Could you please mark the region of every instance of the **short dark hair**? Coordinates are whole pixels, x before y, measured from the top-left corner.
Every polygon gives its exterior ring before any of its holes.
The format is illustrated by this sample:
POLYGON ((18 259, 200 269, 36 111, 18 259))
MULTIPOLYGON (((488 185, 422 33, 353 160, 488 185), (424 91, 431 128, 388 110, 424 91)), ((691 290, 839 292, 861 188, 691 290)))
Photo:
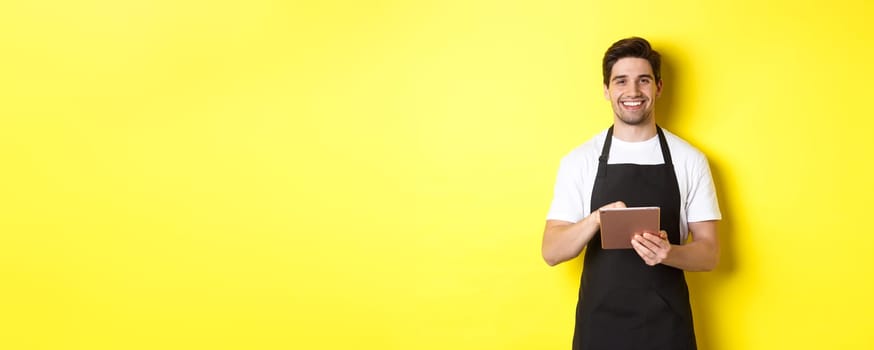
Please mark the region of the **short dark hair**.
POLYGON ((622 58, 630 57, 646 59, 650 64, 653 71, 655 81, 660 83, 661 79, 660 68, 661 58, 659 53, 653 49, 648 41, 639 37, 630 37, 615 42, 606 52, 603 59, 603 75, 604 85, 609 86, 609 81, 614 64, 622 58))

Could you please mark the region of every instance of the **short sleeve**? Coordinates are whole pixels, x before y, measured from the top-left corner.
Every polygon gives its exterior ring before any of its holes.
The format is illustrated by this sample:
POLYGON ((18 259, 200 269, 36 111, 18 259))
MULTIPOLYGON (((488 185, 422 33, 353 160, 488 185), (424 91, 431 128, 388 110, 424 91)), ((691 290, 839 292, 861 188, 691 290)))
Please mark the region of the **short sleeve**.
POLYGON ((555 183, 553 199, 547 216, 547 220, 558 220, 570 222, 578 222, 584 218, 584 204, 582 196, 583 190, 582 170, 579 163, 574 162, 570 154, 562 159, 559 168, 555 183))
POLYGON ((715 220, 721 220, 721 213, 719 207, 718 200, 711 172, 707 159, 702 153, 694 162, 690 176, 690 183, 691 187, 687 199, 687 222, 697 222, 715 220))

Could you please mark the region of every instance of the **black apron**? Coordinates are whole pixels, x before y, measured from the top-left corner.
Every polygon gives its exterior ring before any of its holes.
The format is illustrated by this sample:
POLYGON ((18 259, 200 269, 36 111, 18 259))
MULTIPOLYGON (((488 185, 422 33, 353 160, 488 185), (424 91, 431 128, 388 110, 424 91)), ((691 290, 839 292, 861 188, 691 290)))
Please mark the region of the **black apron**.
MULTIPOLYGON (((577 308, 573 349, 598 350, 651 349, 679 350, 696 348, 688 291, 683 271, 663 264, 649 267, 633 249, 602 250, 599 231, 592 237, 586 249, 577 308)), ((591 204, 592 212, 609 203, 622 200, 628 207, 659 206, 661 229, 666 231, 671 244, 680 244, 680 194, 671 156, 663 131, 657 125, 657 132, 665 164, 651 165, 621 164, 607 164, 613 133, 611 125, 605 140, 593 189, 591 204)))

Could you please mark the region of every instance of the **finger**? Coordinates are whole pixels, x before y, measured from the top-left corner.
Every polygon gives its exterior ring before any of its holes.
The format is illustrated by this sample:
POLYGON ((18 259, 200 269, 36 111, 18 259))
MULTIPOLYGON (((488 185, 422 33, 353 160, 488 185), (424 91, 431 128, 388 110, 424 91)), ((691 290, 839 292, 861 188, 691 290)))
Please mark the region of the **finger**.
POLYGON ((664 230, 658 233, 659 234, 649 232, 645 232, 641 235, 645 238, 654 242, 664 241, 665 239, 666 234, 664 234, 664 230))
POLYGON ((648 249, 643 246, 636 240, 632 240, 632 246, 635 251, 644 261, 648 261, 649 257, 651 253, 648 249))
POLYGON ((643 259, 646 264, 651 266, 655 265, 656 261, 654 259, 656 255, 654 252, 644 246, 637 240, 632 240, 632 246, 638 255, 643 259))
POLYGON ((644 233, 643 235, 639 235, 640 238, 639 241, 641 244, 652 250, 661 249, 663 248, 662 244, 664 241, 656 236, 652 234, 648 233, 644 233))
MULTIPOLYGON (((647 262, 651 267, 662 262, 668 251, 671 247, 663 240, 659 239, 655 242, 646 239, 640 236, 637 241, 638 244, 647 249, 650 253, 646 254, 647 262)), ((657 237, 653 235, 645 233, 644 236, 648 235, 652 238, 657 237)))
POLYGON ((664 237, 664 230, 658 235, 647 233, 643 236, 657 246, 661 250, 669 248, 670 242, 664 237))
POLYGON ((633 236, 633 240, 635 240, 644 247, 648 248, 653 248, 655 242, 650 239, 652 238, 646 237, 650 234, 644 233, 639 233, 641 234, 636 234, 633 236))

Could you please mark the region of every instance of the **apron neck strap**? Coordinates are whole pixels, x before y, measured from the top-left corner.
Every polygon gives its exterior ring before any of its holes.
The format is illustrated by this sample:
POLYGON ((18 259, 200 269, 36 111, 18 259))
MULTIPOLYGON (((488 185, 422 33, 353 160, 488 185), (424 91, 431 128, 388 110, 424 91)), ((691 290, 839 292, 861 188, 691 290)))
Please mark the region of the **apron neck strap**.
MULTIPOLYGON (((599 168, 605 166, 608 161, 610 149, 612 144, 613 132, 614 127, 615 126, 611 125, 607 132, 606 138, 602 150, 601 155, 599 158, 599 168)), ((656 124, 657 133, 665 165, 666 164, 673 164, 671 156, 663 130, 656 124)))

